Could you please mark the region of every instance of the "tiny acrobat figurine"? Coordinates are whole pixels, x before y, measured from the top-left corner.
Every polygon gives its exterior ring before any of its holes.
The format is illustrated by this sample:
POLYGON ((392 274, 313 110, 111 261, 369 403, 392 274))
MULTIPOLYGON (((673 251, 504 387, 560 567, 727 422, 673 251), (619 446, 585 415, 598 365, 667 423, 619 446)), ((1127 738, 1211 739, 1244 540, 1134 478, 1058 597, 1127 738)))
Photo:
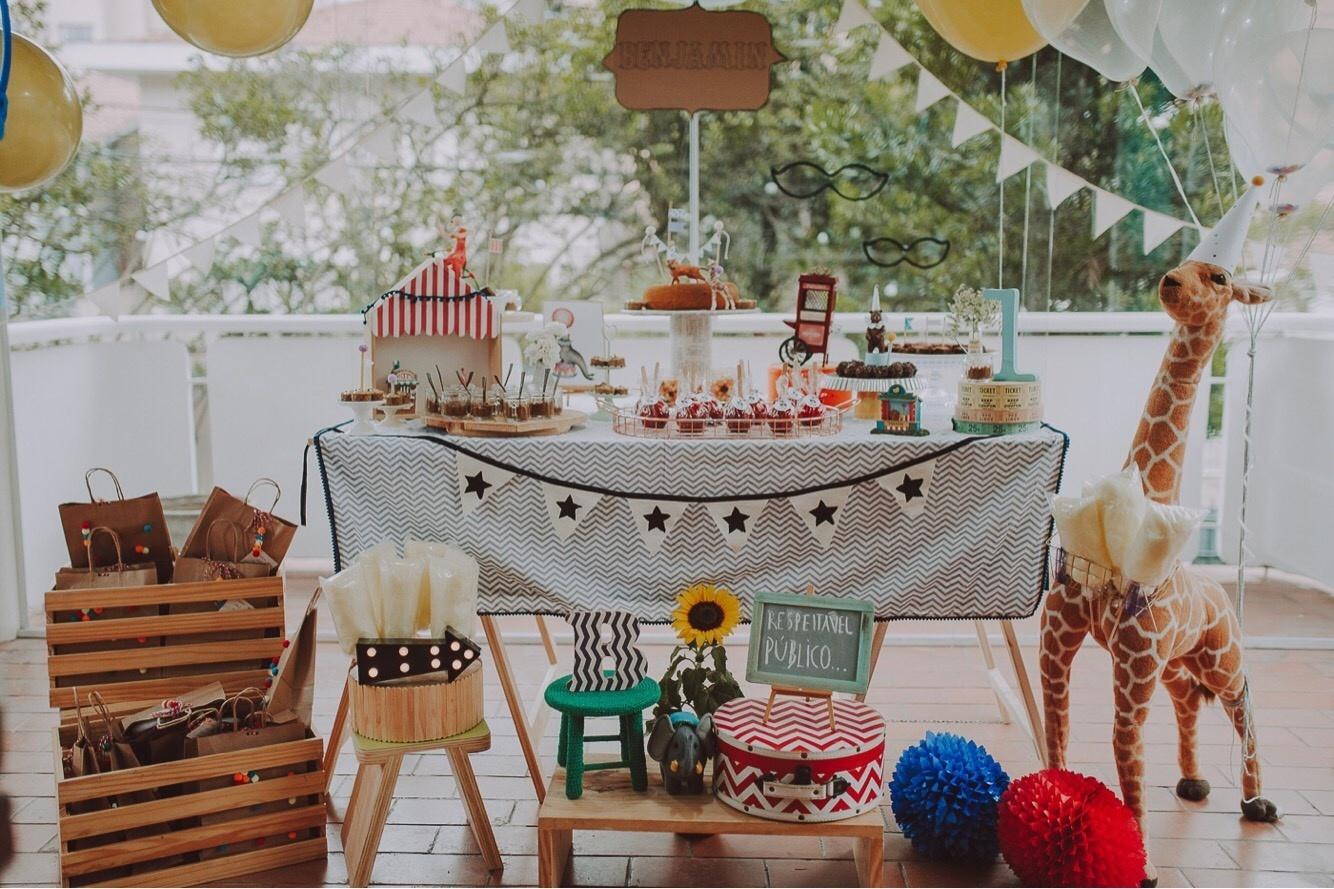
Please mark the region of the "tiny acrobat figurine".
POLYGON ((467 269, 467 230, 463 223, 462 216, 455 215, 450 218, 449 228, 442 226, 438 229, 443 241, 452 241, 452 249, 446 256, 443 263, 444 268, 451 272, 461 281, 466 275, 471 277, 471 273, 467 269))
POLYGON ((881 308, 880 289, 878 285, 874 288, 869 313, 869 320, 865 331, 866 343, 866 363, 872 365, 884 364, 890 351, 890 344, 894 338, 894 334, 888 331, 884 322, 881 308))

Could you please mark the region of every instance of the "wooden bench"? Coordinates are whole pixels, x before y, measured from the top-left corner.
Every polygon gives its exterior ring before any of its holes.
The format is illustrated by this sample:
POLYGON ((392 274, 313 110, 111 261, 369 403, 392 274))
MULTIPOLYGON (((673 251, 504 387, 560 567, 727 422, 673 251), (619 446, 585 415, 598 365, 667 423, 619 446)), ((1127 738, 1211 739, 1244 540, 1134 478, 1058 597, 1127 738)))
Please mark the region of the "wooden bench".
POLYGON ((748 815, 728 806, 710 794, 673 796, 666 793, 656 770, 650 775, 648 792, 637 792, 631 788, 629 774, 623 771, 588 772, 581 799, 569 800, 563 791, 565 777, 563 769, 557 769, 538 814, 539 886, 559 887, 571 852, 573 830, 698 834, 729 834, 786 837, 844 837, 854 839, 854 859, 861 887, 881 886, 882 882, 884 820, 879 808, 849 819, 822 823, 781 822, 748 815))

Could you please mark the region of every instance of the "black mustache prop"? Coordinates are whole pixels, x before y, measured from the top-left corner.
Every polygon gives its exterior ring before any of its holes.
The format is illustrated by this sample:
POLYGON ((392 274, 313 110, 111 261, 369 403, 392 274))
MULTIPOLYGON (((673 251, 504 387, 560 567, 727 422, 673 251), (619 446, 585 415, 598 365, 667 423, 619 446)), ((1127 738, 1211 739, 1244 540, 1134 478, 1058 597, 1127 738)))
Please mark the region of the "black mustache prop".
POLYGON ((771 179, 779 190, 790 197, 801 199, 814 198, 826 190, 831 190, 846 200, 863 201, 872 198, 884 188, 888 180, 888 174, 859 163, 848 164, 831 173, 817 164, 807 161, 798 161, 771 168, 771 179), (853 185, 864 184, 869 190, 846 188, 845 181, 853 185))
POLYGON ((930 269, 941 264, 949 254, 950 244, 948 240, 931 237, 919 237, 906 245, 896 239, 888 237, 881 237, 862 242, 862 247, 868 261, 883 268, 892 268, 905 262, 919 269, 930 269), (898 252, 897 258, 887 259, 877 258, 875 253, 892 247, 898 252), (923 249, 921 245, 935 245, 923 249))

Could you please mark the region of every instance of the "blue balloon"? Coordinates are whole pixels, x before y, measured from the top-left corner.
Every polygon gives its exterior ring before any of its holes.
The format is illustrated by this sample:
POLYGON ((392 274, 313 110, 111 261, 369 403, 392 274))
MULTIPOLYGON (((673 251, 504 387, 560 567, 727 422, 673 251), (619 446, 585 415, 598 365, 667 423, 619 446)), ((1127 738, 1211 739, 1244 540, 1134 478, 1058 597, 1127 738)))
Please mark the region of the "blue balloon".
POLYGON ((905 750, 898 760, 889 784, 893 814, 902 831, 918 853, 930 858, 987 862, 994 859, 998 851, 996 830, 998 801, 1010 783, 1009 776, 981 745, 954 734, 928 732, 921 742, 905 750))

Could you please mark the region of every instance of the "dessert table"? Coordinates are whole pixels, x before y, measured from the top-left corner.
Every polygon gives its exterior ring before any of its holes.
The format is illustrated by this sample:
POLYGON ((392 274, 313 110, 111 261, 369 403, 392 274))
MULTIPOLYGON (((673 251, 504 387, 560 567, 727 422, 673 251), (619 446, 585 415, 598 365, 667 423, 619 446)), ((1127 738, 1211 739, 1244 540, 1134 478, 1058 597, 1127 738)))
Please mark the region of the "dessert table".
MULTIPOLYGON (((835 435, 764 439, 631 437, 594 423, 560 436, 514 438, 457 438, 423 430, 410 434, 353 436, 331 426, 313 437, 338 568, 381 540, 421 539, 454 541, 481 564, 478 605, 540 799, 546 789, 525 736, 527 728, 494 618, 500 615, 564 615, 572 609, 632 611, 643 622, 666 623, 679 590, 700 580, 723 584, 740 597, 745 615, 756 592, 799 592, 812 583, 819 593, 855 596, 875 603, 878 647, 889 619, 1000 619, 1012 643, 1009 620, 1033 614, 1046 584, 1047 550, 1052 529, 1048 501, 1059 485, 1069 439, 1053 427, 1006 437, 971 437, 936 428, 920 439, 869 434, 870 424, 850 420, 835 435)), ((550 661, 555 649, 538 618, 550 661)), ((1027 705, 1032 691, 1020 675, 1027 705)))

